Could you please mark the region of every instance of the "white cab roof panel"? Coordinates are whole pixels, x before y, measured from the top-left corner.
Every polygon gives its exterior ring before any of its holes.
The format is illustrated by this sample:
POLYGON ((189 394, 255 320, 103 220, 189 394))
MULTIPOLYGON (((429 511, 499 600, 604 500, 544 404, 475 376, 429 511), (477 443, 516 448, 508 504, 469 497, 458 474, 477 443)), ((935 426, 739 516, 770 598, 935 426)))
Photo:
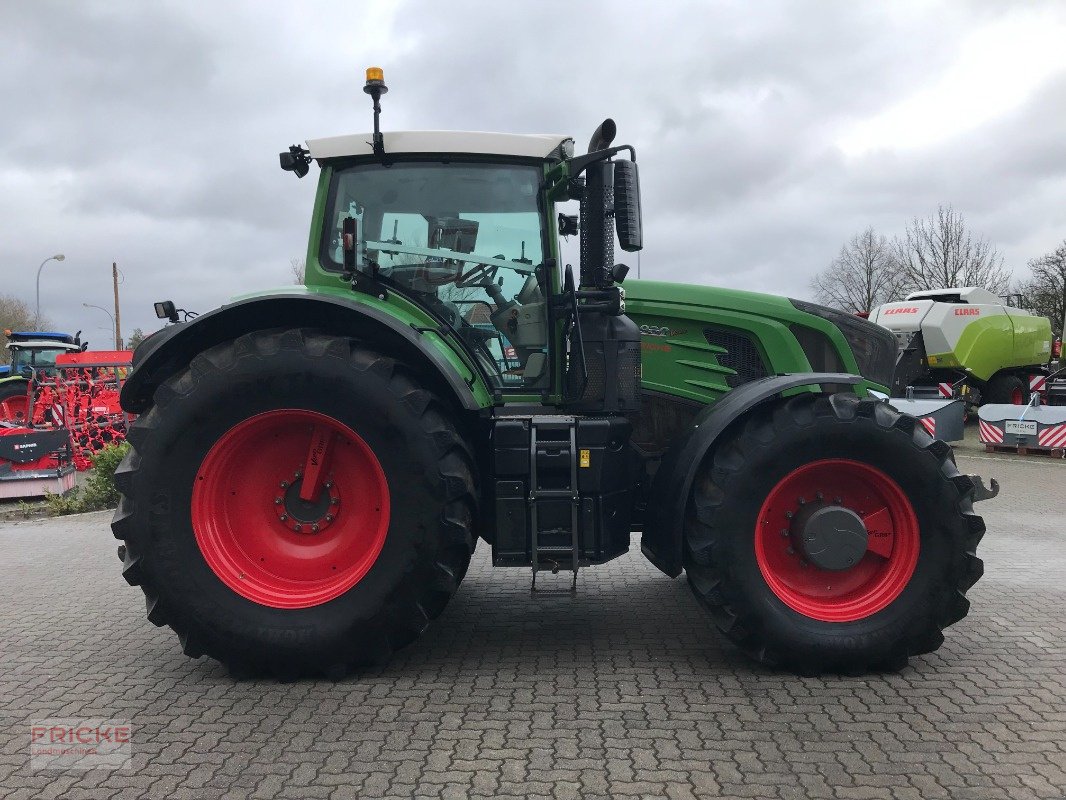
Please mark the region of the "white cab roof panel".
MULTIPOLYGON (((383 133, 385 152, 395 154, 436 153, 478 154, 540 158, 545 158, 563 142, 571 137, 558 134, 519 134, 460 131, 388 131, 383 133)), ((309 140, 306 143, 312 157, 318 159, 372 155, 372 134, 366 133, 309 140)))
POLYGON ((908 295, 906 300, 930 299, 943 302, 944 297, 958 295, 962 303, 973 304, 1003 304, 1003 300, 991 292, 981 287, 962 287, 954 288, 918 291, 908 295))

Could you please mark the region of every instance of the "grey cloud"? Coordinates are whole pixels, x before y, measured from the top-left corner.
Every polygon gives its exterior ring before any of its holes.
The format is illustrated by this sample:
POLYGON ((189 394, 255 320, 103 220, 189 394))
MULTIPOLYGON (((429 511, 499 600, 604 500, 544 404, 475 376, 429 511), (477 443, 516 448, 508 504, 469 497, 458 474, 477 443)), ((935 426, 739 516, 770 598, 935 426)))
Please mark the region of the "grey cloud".
POLYGON ((0 38, 6 68, 0 75, 0 137, 8 157, 0 166, 0 264, 6 288, 32 300, 36 264, 53 252, 66 251, 67 262, 47 265, 41 284, 45 311, 66 328, 106 326, 103 314, 81 308, 82 301, 108 305, 110 261, 122 265, 125 329, 154 327, 150 301, 166 296, 203 311, 238 293, 287 282, 289 258, 304 256, 314 177, 299 182, 277 169, 276 152, 302 139, 368 129, 369 103, 361 91, 361 68, 373 63, 384 67, 392 91, 385 97, 383 123, 390 128, 461 128, 572 133, 582 147, 601 118, 611 115, 640 155, 647 232, 641 272, 647 277, 704 282, 803 296, 811 275, 825 266, 846 238, 870 223, 889 235, 942 202, 952 202, 1018 266, 1062 241, 1061 213, 1066 197, 1066 76, 1057 76, 1015 111, 937 145, 847 157, 835 145, 841 131, 918 91, 950 64, 960 43, 975 27, 1028 9, 991 2, 889 4, 756 2, 580 3, 326 3, 288 6, 246 3, 29 3, 8 5, 0 38))

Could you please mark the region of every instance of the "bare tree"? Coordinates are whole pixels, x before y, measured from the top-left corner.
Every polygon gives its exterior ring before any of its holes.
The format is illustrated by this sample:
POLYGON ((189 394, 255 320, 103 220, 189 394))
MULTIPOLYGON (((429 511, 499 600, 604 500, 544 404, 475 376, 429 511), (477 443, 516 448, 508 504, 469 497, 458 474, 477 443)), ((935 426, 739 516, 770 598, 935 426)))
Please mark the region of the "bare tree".
POLYGON ((862 232, 852 237, 843 247, 827 268, 813 278, 810 285, 818 301, 848 312, 868 312, 879 305, 902 297, 902 285, 901 276, 890 244, 884 236, 877 234, 871 226, 862 232))
POLYGON ((305 260, 294 257, 290 260, 290 269, 294 284, 302 285, 305 280, 305 260))
POLYGON ((1011 272, 1003 267, 1003 260, 994 246, 985 239, 974 235, 967 229, 963 215, 952 208, 940 205, 935 214, 925 219, 915 218, 902 237, 895 239, 894 248, 908 291, 974 286, 983 287, 996 294, 1005 294, 1010 284, 1011 272))
POLYGON ((1025 305, 1036 313, 1048 317, 1051 321, 1053 335, 1063 337, 1064 314, 1066 316, 1066 239, 1062 244, 1052 252, 1027 262, 1033 276, 1019 285, 1018 289, 1022 296, 1025 305))
POLYGON ((41 319, 39 323, 35 322, 33 309, 25 302, 15 296, 6 294, 0 294, 0 348, 4 348, 0 354, 0 361, 6 362, 8 354, 6 347, 9 338, 4 334, 4 330, 32 330, 47 329, 52 326, 47 319, 41 319))

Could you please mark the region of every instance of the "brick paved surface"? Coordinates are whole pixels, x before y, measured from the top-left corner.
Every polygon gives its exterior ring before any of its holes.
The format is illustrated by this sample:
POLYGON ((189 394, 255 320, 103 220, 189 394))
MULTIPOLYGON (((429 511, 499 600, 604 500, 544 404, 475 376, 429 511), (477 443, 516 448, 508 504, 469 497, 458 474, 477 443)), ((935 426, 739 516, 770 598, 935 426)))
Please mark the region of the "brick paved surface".
POLYGON ((490 569, 483 546, 456 600, 428 634, 383 669, 338 683, 235 682, 214 662, 184 658, 172 633, 146 623, 141 593, 121 581, 105 514, 0 526, 0 798, 253 797, 331 798, 392 796, 499 797, 1062 798, 1066 783, 1066 464, 964 456, 960 467, 1001 478, 1005 496, 982 506, 991 531, 982 546, 987 575, 971 593, 975 609, 949 632, 946 646, 897 675, 809 679, 766 671, 750 664, 713 632, 683 583, 659 575, 638 553, 583 573, 579 596, 530 599, 526 571, 490 569), (33 772, 27 761, 30 720, 43 717, 126 717, 134 722, 134 769, 124 772, 33 772))

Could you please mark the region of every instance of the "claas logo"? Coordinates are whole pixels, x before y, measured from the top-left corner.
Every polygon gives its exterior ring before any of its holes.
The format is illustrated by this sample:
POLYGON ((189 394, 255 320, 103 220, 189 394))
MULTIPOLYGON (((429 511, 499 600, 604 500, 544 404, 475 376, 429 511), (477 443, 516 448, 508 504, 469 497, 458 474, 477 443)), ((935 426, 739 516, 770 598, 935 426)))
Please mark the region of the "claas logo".
POLYGON ((954 316, 975 316, 980 315, 980 309, 976 307, 962 307, 954 309, 954 316))
POLYGON ((896 307, 887 309, 884 313, 887 315, 894 314, 911 314, 918 313, 919 309, 918 307, 896 307))

